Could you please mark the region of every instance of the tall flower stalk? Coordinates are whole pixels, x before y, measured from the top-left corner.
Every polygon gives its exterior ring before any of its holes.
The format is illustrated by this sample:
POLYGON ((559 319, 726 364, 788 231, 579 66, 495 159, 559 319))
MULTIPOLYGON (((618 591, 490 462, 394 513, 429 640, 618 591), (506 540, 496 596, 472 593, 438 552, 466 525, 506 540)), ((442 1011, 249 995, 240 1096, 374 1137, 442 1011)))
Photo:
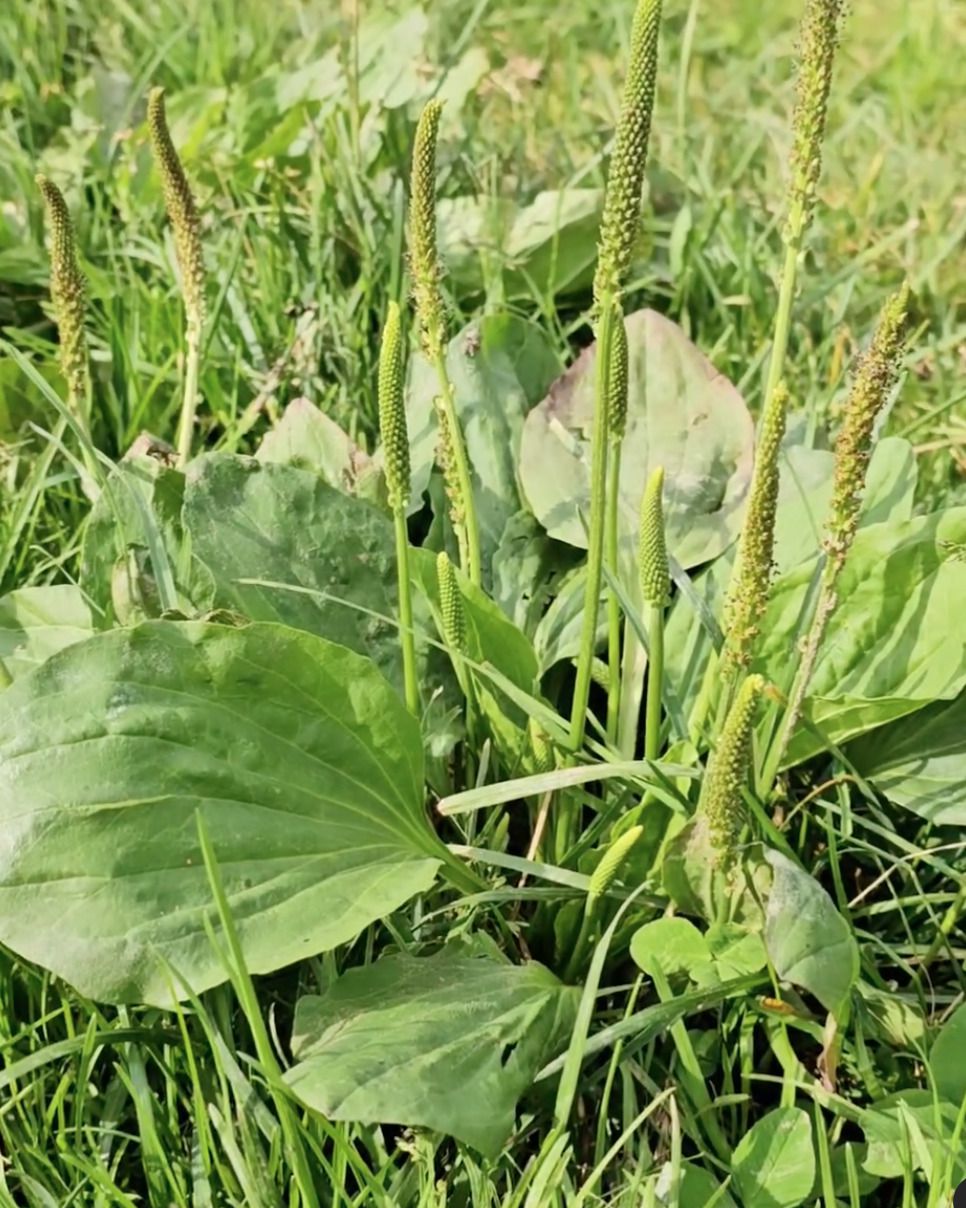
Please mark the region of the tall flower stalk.
POLYGON ((403 666, 406 705, 415 716, 419 716, 419 692, 416 670, 408 537, 406 517, 411 489, 410 452, 403 394, 404 380, 403 349, 399 305, 393 301, 389 306, 381 344, 378 377, 378 407, 388 500, 393 515, 400 619, 400 638, 403 666))
MULTIPOLYGON (((608 493, 607 473, 608 417, 615 377, 614 330, 623 320, 620 308, 621 290, 638 233, 641 197, 651 125, 656 79, 661 0, 639 0, 632 27, 630 56, 607 183, 594 288, 594 305, 597 327, 597 367, 591 449, 590 505, 587 571, 581 639, 571 716, 570 737, 572 749, 578 749, 584 741, 601 589, 608 493)), ((619 440, 616 455, 619 460, 619 440)))
MULTIPOLYGON (((619 526, 620 480, 622 446, 626 428, 628 384, 628 345, 622 310, 618 305, 615 309, 611 343, 611 364, 609 369, 607 415, 610 462, 607 487, 607 509, 605 525, 605 564, 615 580, 619 570, 619 526)), ((616 593, 612 589, 608 594, 608 663, 607 738, 613 743, 617 736, 621 694, 620 670, 621 658, 621 609, 616 593)))
POLYGON ((148 125, 153 151, 161 178, 167 212, 173 231, 185 316, 185 333, 186 351, 184 389, 177 441, 178 464, 183 466, 190 458, 197 411, 201 345, 205 316, 205 274, 198 212, 192 192, 168 129, 163 88, 153 88, 148 98, 148 125))
POLYGON ((442 636, 453 665, 456 676, 464 696, 469 703, 470 687, 463 658, 465 643, 466 623, 462 596, 454 567, 445 551, 439 551, 436 565, 442 636))
POLYGON ((642 502, 638 559, 641 595, 647 610, 646 621, 649 644, 645 717, 644 754, 646 759, 655 760, 659 755, 664 669, 664 637, 665 611, 670 593, 670 576, 666 544, 663 505, 664 469, 659 467, 652 472, 646 487, 642 502))
POLYGON ((768 602, 774 566, 775 527, 780 479, 779 460, 786 427, 788 393, 784 383, 780 383, 769 399, 761 422, 755 457, 754 473, 734 566, 724 608, 724 645, 721 657, 722 688, 721 707, 727 710, 732 690, 751 662, 768 602))
POLYGON ((577 938, 572 945, 570 955, 563 976, 565 982, 572 981, 583 962, 599 910, 600 904, 628 856, 645 830, 642 826, 636 824, 616 838, 605 851, 591 877, 577 938))
POLYGON ((797 724, 826 629, 837 603, 837 583, 857 531, 866 482, 868 464, 874 444, 874 427, 898 380, 908 331, 909 289, 905 284, 883 307, 871 344, 859 362, 844 411, 843 422, 836 442, 832 499, 826 521, 823 545, 825 559, 815 610, 805 641, 778 738, 773 745, 762 777, 765 790, 770 790, 797 724))
POLYGON ((424 350, 437 375, 439 392, 435 400, 439 427, 438 459, 442 469, 450 506, 450 515, 459 548, 461 565, 475 585, 481 583, 481 561, 479 533, 468 458, 455 406, 455 396, 446 365, 446 327, 440 283, 441 273, 437 242, 436 199, 436 165, 438 134, 442 103, 432 99, 424 108, 417 126, 412 157, 409 227, 409 250, 413 297, 424 350))
POLYGON ((764 688, 764 679, 759 675, 750 675, 744 681, 729 711, 716 748, 711 755, 703 784, 696 818, 705 826, 716 865, 724 871, 729 872, 735 863, 738 840, 744 820, 743 789, 749 785, 752 760, 751 736, 756 710, 764 688))
POLYGON ((833 70, 845 0, 806 0, 799 33, 798 73, 794 114, 790 181, 784 230, 785 254, 778 297, 771 355, 764 397, 767 406, 783 377, 800 256, 815 209, 833 70))
POLYGON ((56 185, 44 175, 37 175, 36 182, 43 198, 50 239, 49 249, 50 267, 50 293, 58 330, 60 366, 67 386, 69 410, 87 431, 89 424, 89 386, 88 353, 85 331, 86 283, 78 263, 72 222, 64 197, 56 185))

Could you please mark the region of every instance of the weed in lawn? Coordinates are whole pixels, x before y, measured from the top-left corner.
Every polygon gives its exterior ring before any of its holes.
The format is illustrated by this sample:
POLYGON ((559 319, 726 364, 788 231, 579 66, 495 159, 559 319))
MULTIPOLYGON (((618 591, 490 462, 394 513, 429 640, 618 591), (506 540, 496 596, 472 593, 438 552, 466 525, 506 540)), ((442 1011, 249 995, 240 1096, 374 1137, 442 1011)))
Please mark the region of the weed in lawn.
MULTIPOLYGON (((761 171, 781 61, 763 50, 749 67, 750 15, 669 12, 660 19, 664 89, 655 67, 660 6, 642 0, 629 31, 628 74, 602 213, 596 152, 617 100, 593 78, 607 19, 567 42, 572 13, 559 13, 559 54, 529 112, 570 115, 544 153, 578 174, 537 194, 508 171, 507 97, 527 73, 493 42, 486 6, 436 13, 447 55, 427 73, 406 50, 432 38, 422 12, 372 13, 350 4, 326 30, 331 52, 291 24, 300 11, 199 13, 191 43, 175 35, 185 13, 163 8, 150 28, 126 10, 73 61, 62 56, 67 30, 92 18, 52 0, 49 48, 28 13, 8 85, 24 107, 6 134, 24 199, 35 163, 64 182, 89 295, 90 423, 79 423, 76 381, 61 404, 34 263, 25 280, 2 242, 4 422, 21 434, 7 452, 0 638, 0 938, 0 1201, 16 1204, 754 1205, 944 1203, 960 1178, 966 1087, 955 1062, 966 1028, 960 955, 965 801, 963 588, 966 511, 944 496, 937 448, 923 484, 909 441, 874 429, 900 386, 893 430, 954 416, 955 313, 938 313, 940 234, 913 273, 924 353, 904 380, 906 293, 896 294, 853 378, 834 455, 825 440, 853 337, 841 333, 846 306, 861 326, 896 274, 893 206, 870 212, 880 162, 838 227, 844 146, 864 147, 854 38, 828 91, 840 6, 806 0, 789 193, 761 171), (163 59, 172 135, 153 92, 147 117, 168 156, 172 257, 144 147, 140 100, 163 59), (409 267, 422 348, 407 358, 402 332, 407 214, 409 267), (723 197, 720 172, 789 199, 784 220, 748 193, 723 197), (692 335, 763 411, 753 467, 753 424, 742 394, 696 350, 692 335), (178 455, 155 437, 127 450, 137 429, 178 426, 178 455), (655 148, 643 218, 640 199, 655 95, 655 148), (558 373, 593 319, 598 342, 558 373), (825 274, 799 257, 807 226, 825 274), (682 321, 634 308, 642 295, 682 321), (785 255, 777 302, 769 274, 785 255)), ((51 281, 65 370, 75 362, 58 301, 56 226, 51 281)), ((941 94, 942 71, 913 45, 902 52, 941 94)), ((525 32, 547 9, 526 3, 505 24, 525 32)), ((933 27, 954 30, 958 18, 936 3, 933 27)))

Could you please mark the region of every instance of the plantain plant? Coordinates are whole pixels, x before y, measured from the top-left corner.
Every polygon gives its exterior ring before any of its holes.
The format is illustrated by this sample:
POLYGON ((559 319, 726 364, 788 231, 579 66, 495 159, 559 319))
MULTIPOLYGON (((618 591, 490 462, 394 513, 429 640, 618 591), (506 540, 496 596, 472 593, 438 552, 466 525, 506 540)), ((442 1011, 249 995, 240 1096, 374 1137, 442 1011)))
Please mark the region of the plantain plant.
MULTIPOLYGON (((436 160, 441 104, 430 100, 416 126, 409 199, 408 262, 416 325, 431 368, 442 493, 415 485, 419 443, 399 305, 385 308, 374 392, 381 448, 364 450, 307 399, 266 433, 253 458, 224 448, 191 459, 206 305, 199 213, 167 127, 161 90, 150 93, 147 118, 175 243, 185 312, 185 376, 175 464, 146 470, 136 498, 142 541, 129 543, 143 580, 168 585, 152 619, 115 624, 88 605, 111 596, 102 560, 85 556, 79 583, 39 589, 30 606, 70 604, 72 623, 44 622, 0 661, 0 941, 97 1001, 169 1008, 231 980, 251 1024, 297 1178, 313 1182, 289 1096, 326 1123, 392 1123, 452 1136, 490 1157, 516 1128, 518 1100, 528 1093, 527 1125, 560 1163, 575 1149, 592 1172, 604 1157, 614 1078, 675 1086, 669 1130, 680 1176, 684 1116, 696 1196, 729 1203, 720 1175, 745 1203, 805 1203, 813 1187, 780 1198, 747 1151, 801 1142, 813 1167, 813 1120, 796 1105, 797 1087, 809 1091, 828 1148, 820 1108, 882 1139, 866 1067, 879 952, 850 925, 848 876, 867 877, 862 840, 844 854, 812 802, 883 830, 884 798, 853 763, 876 730, 964 691, 966 624, 959 609, 966 508, 917 517, 901 481, 884 493, 870 469, 882 417, 900 381, 913 304, 905 286, 886 302, 867 351, 859 356, 833 453, 794 441, 791 321, 801 251, 815 210, 840 10, 839 0, 805 0, 782 272, 753 465, 751 417, 743 401, 668 318, 629 310, 625 286, 635 254, 657 76, 660 0, 639 0, 601 219, 591 310, 596 349, 543 389, 523 421, 545 477, 555 477, 581 434, 565 432, 568 402, 589 398, 590 437, 572 458, 590 485, 569 544, 587 549, 583 566, 534 502, 534 467, 517 448, 506 536, 485 566, 478 522, 497 474, 472 460, 460 419, 474 404, 500 432, 514 357, 526 343, 507 344, 495 369, 472 340, 449 345, 437 225, 436 160), (297 965, 291 1062, 283 1071, 268 1041, 251 975, 297 965), (759 1058, 789 1075, 781 1107, 765 1111, 750 1089, 759 1058), (742 1054, 719 1087, 708 1087, 703 1068, 724 1034, 742 1054), (577 1091, 586 1069, 588 1094, 603 1082, 603 1120, 588 1143, 577 1091), (813 494, 783 469, 790 452, 824 475, 813 494), (482 400, 460 395, 459 356, 475 364, 482 400), (824 536, 811 544, 802 519, 824 509, 824 536), (540 1083, 560 1074, 552 1122, 540 1083), (172 566, 193 589, 190 605, 172 587, 172 566), (695 460, 701 440, 718 441, 709 465, 695 460), (623 531, 628 497, 635 503, 636 534, 623 531), (846 1072, 861 1110, 836 1090, 846 1072), (806 865, 827 873, 836 901, 806 865), (642 692, 643 718, 624 702, 642 692), (627 653, 646 648, 646 671, 627 653), (693 402, 687 423, 665 429, 693 402), (714 1011, 714 1030, 692 1023, 714 1011)), ((71 411, 90 422, 82 287, 69 217, 58 189, 39 178, 51 230, 51 290, 71 411)), ((889 1059, 942 1116, 951 1093, 889 1059)), ((647 1156, 648 1202, 673 1202, 647 1156)), ((538 1203, 541 1186, 529 1165, 515 1202, 538 1203)), ((826 1149, 824 1200, 840 1201, 826 1149)))

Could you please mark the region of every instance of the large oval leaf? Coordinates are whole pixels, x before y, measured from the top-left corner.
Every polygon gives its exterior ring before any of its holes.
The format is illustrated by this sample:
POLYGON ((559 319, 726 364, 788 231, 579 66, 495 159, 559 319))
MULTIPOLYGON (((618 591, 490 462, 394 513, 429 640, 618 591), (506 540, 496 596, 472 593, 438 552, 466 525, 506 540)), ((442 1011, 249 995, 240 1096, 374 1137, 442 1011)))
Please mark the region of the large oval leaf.
POLYGON ((860 772, 874 782, 877 788, 896 803, 937 824, 963 827, 966 823, 966 691, 953 700, 934 704, 909 717, 875 731, 850 745, 848 755, 860 772))
POLYGON ((815 1158, 810 1120, 806 1112, 796 1107, 780 1107, 758 1120, 743 1136, 732 1154, 733 1182, 742 1195, 742 1203, 750 1208, 796 1208, 806 1200, 811 1192, 815 1176, 815 1158))
MULTIPOLYGON (((628 426, 623 448, 621 478, 621 520, 626 543, 636 539, 641 496, 650 471, 659 465, 665 468, 665 508, 669 549, 685 568, 709 560, 723 551, 735 536, 752 469, 754 431, 752 419, 737 389, 717 371, 676 325, 652 310, 639 310, 625 319, 629 350, 628 426)), ((591 345, 550 389, 550 393, 529 415, 523 431, 518 472, 529 505, 551 536, 585 549, 589 510, 589 444, 593 415, 596 345, 591 345)))
POLYGON ((391 619, 398 614, 394 543, 391 521, 381 510, 328 485, 315 473, 284 465, 227 455, 200 458, 189 467, 184 513, 194 555, 212 572, 217 606, 237 610, 254 621, 275 621, 312 632, 367 655, 400 687, 401 681, 398 631, 391 619))
POLYGON ((460 955, 445 949, 432 958, 393 956, 345 973, 324 995, 301 998, 296 1009, 292 1052, 298 1061, 285 1078, 301 1099, 333 1120, 420 1125, 455 1135, 487 1154, 497 1154, 513 1127, 515 1106, 550 1053, 548 1049, 571 1025, 580 991, 566 986, 539 963, 517 967, 503 962, 460 955))
POLYGON ((774 873, 773 884, 767 901, 764 936, 766 949, 779 977, 813 994, 829 1012, 838 1013, 859 977, 859 951, 851 929, 821 885, 788 858, 776 851, 768 851, 765 856, 774 873))
MULTIPOLYGON (((828 626, 809 687, 809 717, 832 742, 840 743, 938 700, 954 697, 966 681, 966 612, 960 603, 966 595, 966 564, 956 552, 966 541, 966 508, 956 508, 903 522, 892 522, 860 528, 837 584, 838 604, 828 626)), ((808 562, 776 581, 763 625, 762 658, 766 674, 780 684, 790 681, 789 651, 795 648, 804 602, 814 575, 814 562, 808 562)), ((802 727, 791 745, 789 762, 796 762, 824 748, 822 738, 802 727)))
POLYGON ((418 726, 369 660, 312 635, 265 623, 241 628, 160 621, 96 636, 61 652, 0 696, 0 942, 69 980, 90 997, 113 1001, 167 1003, 173 990, 162 957, 198 992, 226 977, 206 934, 204 920, 213 918, 211 893, 200 853, 195 814, 200 809, 212 841, 250 970, 263 973, 349 940, 364 927, 431 884, 444 850, 423 815, 422 755, 418 726))

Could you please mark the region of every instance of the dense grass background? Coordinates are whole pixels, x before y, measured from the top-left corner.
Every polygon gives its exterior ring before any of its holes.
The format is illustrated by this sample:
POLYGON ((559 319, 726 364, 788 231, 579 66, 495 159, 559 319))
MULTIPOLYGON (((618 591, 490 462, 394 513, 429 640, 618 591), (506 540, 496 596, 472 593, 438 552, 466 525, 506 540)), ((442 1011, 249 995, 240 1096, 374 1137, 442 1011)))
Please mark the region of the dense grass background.
MULTIPOLYGON (((204 440, 243 450, 289 399, 306 392, 371 448, 374 431, 374 338, 389 297, 403 297, 402 224, 409 141, 420 102, 438 86, 450 98, 443 130, 441 192, 529 200, 544 188, 600 185, 619 97, 631 2, 559 4, 556 0, 436 0, 425 15, 408 5, 301 4, 288 0, 164 0, 148 9, 118 0, 8 0, 0 12, 0 327, 57 382, 36 171, 48 172, 68 195, 90 284, 97 445, 117 457, 144 428, 171 440, 179 401, 181 318, 170 239, 142 125, 148 85, 165 85, 174 135, 202 202, 213 321, 202 377, 204 440)), ((854 349, 865 338, 886 291, 907 274, 915 287, 920 328, 911 372, 889 430, 910 436, 919 451, 922 501, 965 497, 966 100, 956 48, 966 42, 966 9, 956 0, 854 0, 836 78, 822 195, 793 326, 789 371, 795 400, 834 418, 854 349)), ((245 1023, 227 990, 210 994, 183 1016, 101 1010, 0 953, 0 1203, 37 1205, 286 1204, 288 1168, 245 1023)), ((633 299, 670 312, 757 407, 775 302, 798 2, 667 3, 648 202, 633 299)), ((0 355, 0 583, 4 589, 73 575, 86 505, 72 462, 52 441, 59 421, 9 358, 0 355)), ((486 1171, 467 1152, 415 1139, 409 1161, 386 1133, 305 1121, 305 1140, 327 1168, 335 1203, 446 1204, 448 1185, 473 1204, 512 1204, 528 1142, 486 1171)), ((587 334, 581 294, 557 298, 522 289, 504 302, 555 332, 562 363, 587 334)), ((261 987, 281 1036, 295 981, 328 975, 334 956, 261 987)), ((468 314, 500 302, 493 263, 480 291, 454 291, 453 309, 468 314)), ((899 888, 889 927, 901 938, 905 919, 899 888)), ((624 1203, 639 1203, 632 1161, 624 1203)), ((950 1001, 960 987, 951 980, 934 1001, 950 1001)))

